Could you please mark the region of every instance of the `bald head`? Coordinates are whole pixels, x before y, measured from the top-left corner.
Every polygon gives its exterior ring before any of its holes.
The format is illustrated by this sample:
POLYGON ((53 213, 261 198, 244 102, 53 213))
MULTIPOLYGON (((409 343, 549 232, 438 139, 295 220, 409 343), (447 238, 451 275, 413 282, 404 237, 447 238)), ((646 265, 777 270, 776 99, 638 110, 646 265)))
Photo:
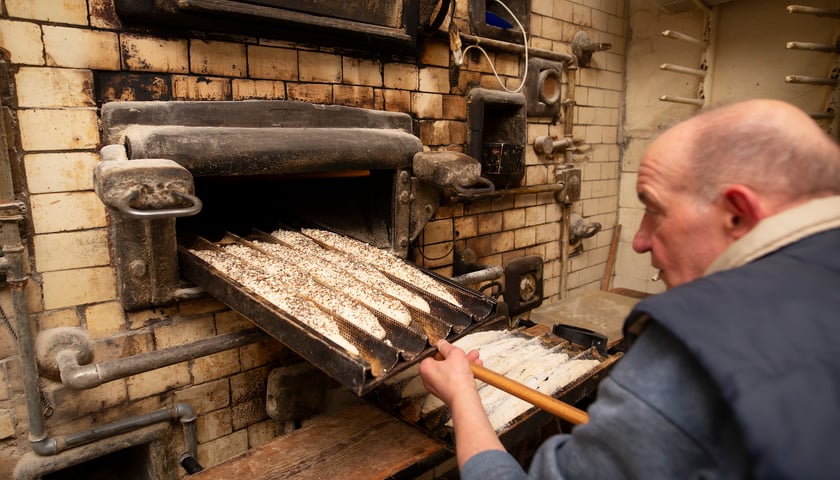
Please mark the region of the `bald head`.
POLYGON ((760 99, 736 103, 706 111, 675 127, 662 135, 671 141, 677 139, 687 147, 680 159, 685 187, 706 199, 713 198, 723 184, 745 184, 766 198, 773 198, 782 204, 793 203, 819 197, 840 194, 840 147, 807 115, 798 108, 781 101, 760 99))

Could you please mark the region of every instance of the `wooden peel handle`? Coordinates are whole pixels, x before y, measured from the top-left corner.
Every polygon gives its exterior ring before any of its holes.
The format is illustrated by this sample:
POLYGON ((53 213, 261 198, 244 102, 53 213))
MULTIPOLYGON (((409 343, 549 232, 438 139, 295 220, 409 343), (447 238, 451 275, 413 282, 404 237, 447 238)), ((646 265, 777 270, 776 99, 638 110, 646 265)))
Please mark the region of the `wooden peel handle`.
POLYGON ((568 404, 513 380, 493 371, 471 363, 472 372, 476 378, 488 384, 500 389, 573 424, 581 424, 589 422, 587 413, 568 404))

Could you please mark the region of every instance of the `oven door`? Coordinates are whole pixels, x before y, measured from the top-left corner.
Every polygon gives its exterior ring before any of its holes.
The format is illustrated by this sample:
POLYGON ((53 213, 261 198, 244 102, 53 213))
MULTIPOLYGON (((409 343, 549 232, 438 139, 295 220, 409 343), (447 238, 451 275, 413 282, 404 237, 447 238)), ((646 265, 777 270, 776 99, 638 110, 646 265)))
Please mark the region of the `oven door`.
POLYGON ((168 27, 175 25, 205 31, 214 31, 270 37, 288 37, 295 40, 338 45, 347 48, 363 48, 370 47, 400 49, 413 48, 416 44, 420 11, 426 11, 436 3, 429 0, 354 0, 341 2, 323 0, 114 0, 116 11, 124 22, 168 27))

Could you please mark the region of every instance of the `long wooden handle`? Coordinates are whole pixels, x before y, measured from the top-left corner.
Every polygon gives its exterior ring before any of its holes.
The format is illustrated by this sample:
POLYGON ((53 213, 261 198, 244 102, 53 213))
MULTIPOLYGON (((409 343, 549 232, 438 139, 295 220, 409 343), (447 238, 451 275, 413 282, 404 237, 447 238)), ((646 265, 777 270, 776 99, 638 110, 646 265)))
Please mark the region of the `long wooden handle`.
POLYGON ((513 380, 498 373, 475 364, 471 364, 472 372, 477 379, 511 394, 556 416, 573 424, 580 424, 587 423, 589 418, 587 413, 568 404, 513 380))

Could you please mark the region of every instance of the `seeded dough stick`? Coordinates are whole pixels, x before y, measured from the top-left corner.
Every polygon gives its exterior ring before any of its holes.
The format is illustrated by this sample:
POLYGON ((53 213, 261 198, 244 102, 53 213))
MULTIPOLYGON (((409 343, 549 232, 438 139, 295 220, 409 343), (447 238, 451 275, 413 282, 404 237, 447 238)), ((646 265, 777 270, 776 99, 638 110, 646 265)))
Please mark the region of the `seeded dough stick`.
POLYGON ((486 330, 472 333, 460 338, 453 343, 453 345, 457 346, 467 353, 481 346, 486 345, 494 341, 510 336, 509 332, 505 330, 486 330))
POLYGON ((358 260, 340 251, 328 250, 322 247, 310 238, 298 232, 283 230, 278 230, 270 234, 274 237, 298 251, 304 256, 319 259, 330 266, 343 272, 365 285, 369 285, 410 306, 426 313, 430 313, 430 308, 427 302, 419 295, 395 283, 375 268, 363 261, 358 260))
POLYGON ((458 300, 435 280, 418 269, 405 263, 402 259, 386 251, 360 241, 324 230, 310 229, 301 229, 303 233, 351 256, 363 259, 366 262, 426 292, 457 307, 463 307, 458 300))
MULTIPOLYGON (((503 375, 516 366, 517 359, 526 359, 530 356, 548 352, 541 343, 538 336, 530 339, 517 336, 488 336, 483 339, 495 338, 496 340, 482 345, 472 345, 470 350, 478 350, 484 367, 503 375)), ((401 398, 408 398, 417 397, 428 393, 423 384, 420 376, 412 379, 403 386, 401 392, 401 398)), ((486 384, 478 379, 475 385, 480 389, 486 384)), ((461 342, 466 336, 453 344, 460 347, 467 342, 461 342)), ((429 407, 436 405, 430 403, 429 407)))
MULTIPOLYGON (((508 331, 502 330, 490 330, 471 333, 452 343, 457 346, 467 352, 477 349, 479 350, 480 358, 484 361, 487 357, 485 353, 484 348, 491 344, 500 341, 504 341, 513 338, 508 331)), ((402 398, 410 398, 422 396, 429 393, 426 389, 420 376, 416 376, 403 385, 400 392, 402 398)), ((415 375, 418 369, 414 369, 415 375)), ((477 382, 478 385, 484 382, 477 382)))
MULTIPOLYGON (((513 380, 535 389, 542 391, 538 386, 542 383, 548 381, 548 376, 553 376, 560 366, 569 361, 569 357, 566 353, 553 352, 543 349, 543 352, 531 352, 533 356, 529 357, 525 355, 510 359, 509 365, 502 365, 500 369, 505 371, 504 375, 513 380)), ((512 395, 502 390, 488 385, 478 390, 487 414, 491 414, 501 405, 508 401, 512 395)), ((548 392, 549 395, 554 392, 548 392)))
POLYGON ((333 319, 313 303, 288 292, 282 284, 269 275, 249 265, 245 262, 231 255, 216 251, 208 250, 191 250, 191 252, 211 265, 232 279, 250 289, 260 296, 280 309, 329 339, 352 355, 359 355, 359 350, 339 332, 338 326, 333 319))
POLYGON ((337 291, 327 288, 316 282, 306 273, 281 258, 268 255, 248 246, 239 244, 229 244, 222 247, 225 251, 235 255, 258 268, 274 276, 279 280, 284 282, 297 292, 323 308, 355 325, 380 340, 386 337, 386 332, 379 322, 375 315, 362 305, 351 298, 337 291))
POLYGON ((327 287, 340 291, 370 308, 406 326, 411 323, 411 313, 400 301, 380 293, 376 289, 355 281, 347 271, 342 270, 331 263, 320 261, 311 255, 302 255, 289 246, 268 242, 253 241, 258 247, 308 273, 311 277, 327 287))
MULTIPOLYGON (((541 370, 549 376, 540 382, 538 376, 529 377, 533 381, 519 381, 549 395, 553 395, 564 387, 593 369, 599 362, 595 360, 585 360, 579 359, 566 361, 558 368, 554 370, 541 370)), ((532 405, 512 395, 508 395, 504 404, 495 406, 492 412, 488 415, 491 423, 497 432, 520 415, 532 407, 532 405)))
MULTIPOLYGON (((542 365, 542 357, 554 352, 542 345, 537 337, 529 340, 519 336, 507 335, 497 337, 486 344, 475 346, 471 349, 478 349, 484 367, 503 375, 515 370, 523 363, 534 361, 542 365)), ((495 392, 501 392, 504 396, 508 394, 476 379, 475 384, 486 410, 489 404, 483 398, 495 392)), ((423 402, 422 412, 425 414, 444 406, 443 402, 433 395, 429 395, 423 402)), ((458 345, 465 339, 461 339, 454 344, 458 345)))

